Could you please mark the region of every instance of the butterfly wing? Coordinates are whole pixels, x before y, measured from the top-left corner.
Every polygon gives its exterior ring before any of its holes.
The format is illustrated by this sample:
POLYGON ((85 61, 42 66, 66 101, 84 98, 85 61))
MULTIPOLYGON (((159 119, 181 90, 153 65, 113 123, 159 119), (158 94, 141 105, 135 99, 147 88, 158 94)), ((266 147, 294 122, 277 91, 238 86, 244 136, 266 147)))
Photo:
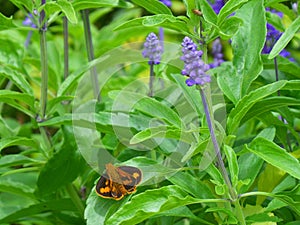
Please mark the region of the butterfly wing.
POLYGON ((134 192, 136 188, 136 185, 140 183, 142 179, 142 174, 141 170, 135 167, 127 166, 121 166, 117 168, 120 175, 120 177, 122 181, 122 183, 127 192, 130 193, 134 192))
POLYGON ((100 178, 97 183, 96 186, 96 193, 100 196, 106 198, 115 198, 112 195, 112 182, 108 177, 107 173, 104 173, 100 178))

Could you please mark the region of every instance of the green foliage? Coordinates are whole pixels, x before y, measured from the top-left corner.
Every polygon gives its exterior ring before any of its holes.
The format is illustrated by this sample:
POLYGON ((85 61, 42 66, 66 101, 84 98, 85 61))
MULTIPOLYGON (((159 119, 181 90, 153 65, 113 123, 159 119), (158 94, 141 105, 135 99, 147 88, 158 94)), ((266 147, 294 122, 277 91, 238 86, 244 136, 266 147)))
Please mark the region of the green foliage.
MULTIPOLYGON (((299 45, 299 5, 296 13, 285 0, 228 0, 217 14, 209 1, 174 0, 171 9, 158 0, 101 0, 47 1, 43 6, 40 1, 23 0, 9 0, 16 8, 15 14, 6 16, 4 7, 0 14, 0 146, 0 224, 18 224, 22 225, 45 224, 105 224, 109 225, 142 224, 176 224, 297 224, 300 220, 300 170, 299 127, 300 107, 299 55, 296 50, 299 45), (184 35, 191 37, 203 52, 202 59, 207 63, 212 62, 213 41, 220 37, 226 60, 221 65, 208 71, 212 79, 211 83, 204 86, 188 87, 185 82, 186 78, 180 74, 183 68, 180 45, 184 35), (102 198, 96 194, 95 187, 108 162, 119 166, 135 166, 143 172, 142 181, 133 193, 127 194, 120 200, 102 198), (150 69, 148 62, 142 55, 143 42, 149 32, 164 34, 162 62, 150 69), (266 39, 267 22, 283 33, 268 55, 261 55, 266 39), (296 62, 279 55, 287 46, 296 62), (153 68, 153 96, 149 96, 149 72, 153 68), (47 55, 47 73, 41 68, 42 55, 47 55), (29 12, 33 27, 21 24, 29 12), (266 6, 284 13, 282 18, 267 10, 266 6), (213 132, 221 149, 220 155, 212 136, 213 132), (47 79, 48 90, 41 90, 41 84, 47 79), (208 105, 203 104, 200 94, 203 90, 208 105), (89 15, 90 22, 82 18, 82 10, 89 15), (46 99, 45 116, 43 111, 41 99, 46 99), (69 28, 65 30, 63 18, 67 19, 69 28), (45 19, 42 23, 39 16, 45 12, 45 19), (48 47, 42 51, 43 40, 48 47), (93 45, 85 51, 87 42, 93 45), (95 93, 95 87, 100 87, 100 93, 95 93), (211 128, 209 117, 214 122, 211 128), (87 55, 93 58, 89 61, 87 55)), ((115 172, 127 183, 134 175, 117 170, 109 173, 108 178, 116 182, 115 172)), ((106 190, 114 187, 109 183, 106 190)))

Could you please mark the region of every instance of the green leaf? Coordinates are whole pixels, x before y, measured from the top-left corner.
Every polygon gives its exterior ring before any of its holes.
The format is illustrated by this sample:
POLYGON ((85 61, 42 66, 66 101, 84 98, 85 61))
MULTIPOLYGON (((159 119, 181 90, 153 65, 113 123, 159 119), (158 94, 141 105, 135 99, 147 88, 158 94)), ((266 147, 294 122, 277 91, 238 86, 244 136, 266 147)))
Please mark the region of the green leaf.
POLYGON ((230 173, 230 176, 232 180, 234 186, 236 186, 238 182, 239 167, 238 166, 237 157, 234 151, 230 146, 226 145, 224 145, 224 151, 226 156, 227 162, 228 160, 228 165, 230 173))
POLYGON ((14 154, 12 155, 6 155, 1 157, 0 160, 0 167, 8 167, 20 165, 33 163, 37 162, 39 162, 31 158, 27 157, 23 155, 18 154, 14 154))
POLYGON ((260 137, 254 139, 251 143, 247 149, 251 152, 257 155, 270 164, 278 168, 294 177, 298 179, 300 179, 300 164, 298 160, 288 153, 283 149, 274 143, 264 138, 260 137))
POLYGON ((156 0, 151 1, 147 0, 132 0, 132 2, 144 8, 149 12, 153 13, 154 14, 165 14, 172 15, 172 13, 170 9, 165 5, 161 2, 156 0))
POLYGON ((9 29, 16 28, 16 25, 14 25, 13 20, 13 18, 11 17, 9 18, 5 17, 1 12, 0 15, 0 30, 5 30, 9 29))
POLYGON ((24 8, 28 10, 31 13, 33 13, 34 7, 34 2, 31 0, 10 0, 10 2, 11 2, 15 5, 20 9, 24 8))
POLYGON ((213 9, 212 8, 208 1, 200 1, 200 6, 202 14, 203 14, 204 20, 215 27, 218 25, 216 25, 217 23, 217 16, 213 9))
POLYGON ((6 174, 1 176, 0 179, 0 191, 2 192, 11 193, 15 195, 24 197, 32 199, 36 199, 35 198, 34 192, 37 178, 36 173, 14 173, 12 174, 6 174))
POLYGON ((177 186, 173 185, 169 185, 158 189, 148 190, 143 193, 134 196, 131 201, 126 203, 119 208, 113 215, 106 220, 106 225, 120 225, 118 224, 126 225, 137 224, 151 217, 152 216, 156 216, 169 210, 174 209, 181 206, 198 203, 217 202, 226 202, 221 199, 202 199, 192 198, 191 196, 187 196, 185 192, 177 186))
POLYGON ((75 10, 75 11, 79 11, 79 10, 95 8, 110 7, 117 7, 128 8, 132 7, 132 4, 128 2, 126 2, 122 0, 96 0, 98 1, 92 0, 73 0, 72 3, 75 10))
POLYGON ((223 40, 227 40, 229 39, 238 32, 239 28, 242 24, 243 22, 240 18, 233 16, 231 16, 223 22, 219 28, 220 29, 219 32, 220 36, 223 40))
POLYGON ((153 98, 139 94, 135 92, 123 91, 112 91, 109 93, 110 97, 115 97, 114 101, 118 103, 114 105, 113 111, 120 112, 124 112, 129 113, 133 109, 137 110, 145 114, 162 120, 169 124, 180 128, 182 124, 180 117, 169 107, 158 101, 153 98))
POLYGON ((12 137, 8 138, 2 138, 0 141, 0 152, 5 148, 12 146, 28 146, 33 148, 36 149, 38 148, 38 144, 33 140, 28 138, 22 137, 12 137))
POLYGON ((45 202, 32 205, 26 208, 21 209, 1 219, 0 218, 0 223, 11 223, 19 220, 23 218, 36 215, 40 213, 44 213, 48 211, 69 211, 76 212, 76 208, 73 204, 71 200, 72 199, 61 199, 57 200, 52 200, 45 202))
POLYGON ((297 17, 292 23, 285 31, 276 43, 270 53, 268 58, 271 59, 275 58, 287 45, 294 36, 297 31, 299 30, 300 26, 300 17, 297 17))
POLYGON ((60 6, 60 8, 62 11, 66 16, 71 23, 76 24, 77 24, 78 21, 76 16, 75 11, 72 5, 69 1, 65 0, 61 0, 57 1, 58 6, 60 6))
POLYGON ((64 138, 64 142, 59 151, 52 156, 42 169, 39 175, 37 183, 38 188, 36 193, 42 196, 46 196, 51 194, 59 188, 66 185, 74 180, 78 176, 81 171, 82 167, 84 164, 83 159, 79 152, 77 151, 76 142, 73 136, 73 134, 70 130, 70 128, 63 128, 64 138), (51 182, 48 181, 51 180, 51 182))
POLYGON ((126 22, 115 28, 115 30, 120 30, 130 28, 136 28, 143 27, 141 28, 148 27, 162 27, 181 32, 182 34, 189 35, 189 30, 186 23, 182 20, 180 18, 169 15, 163 14, 161 15, 145 16, 141 18, 134 19, 126 22))
POLYGON ((280 107, 287 106, 299 106, 300 104, 300 100, 294 98, 281 96, 277 97, 278 96, 274 96, 262 100, 254 104, 251 108, 246 114, 242 120, 241 123, 243 123, 249 120, 250 119, 257 117, 259 117, 260 114, 274 110, 277 111, 280 107))
POLYGON ((243 97, 246 95, 251 84, 255 80, 262 70, 261 53, 265 41, 266 27, 266 21, 263 3, 261 0, 252 0, 243 5, 236 13, 235 16, 241 19, 243 23, 239 28, 239 30, 236 35, 232 37, 232 43, 234 55, 233 62, 233 69, 227 72, 223 70, 224 73, 218 75, 218 82, 221 88, 229 99, 235 104, 243 97))
POLYGON ((0 75, 5 77, 13 82, 19 89, 25 93, 30 95, 33 96, 33 91, 31 86, 27 81, 25 78, 25 75, 20 72, 19 71, 18 69, 9 65, 4 64, 0 63, 1 67, 0 68, 0 75))
POLYGON ((264 86, 257 89, 251 92, 247 95, 242 98, 237 104, 235 108, 230 112, 228 119, 228 133, 231 134, 235 134, 241 121, 246 114, 254 104, 262 99, 267 96, 270 95, 284 87, 286 83, 286 81, 279 81, 264 86))
POLYGON ((21 102, 27 104, 30 108, 34 108, 34 98, 33 96, 28 94, 24 94, 19 92, 7 90, 0 90, 0 101, 2 102, 6 102, 7 99, 20 101, 21 102))
POLYGON ((140 132, 134 135, 130 141, 130 144, 136 144, 144 141, 150 139, 157 137, 158 138, 171 138, 185 142, 191 144, 189 143, 195 142, 195 139, 192 132, 185 131, 172 126, 156 126, 158 127, 153 127, 143 130, 140 132))

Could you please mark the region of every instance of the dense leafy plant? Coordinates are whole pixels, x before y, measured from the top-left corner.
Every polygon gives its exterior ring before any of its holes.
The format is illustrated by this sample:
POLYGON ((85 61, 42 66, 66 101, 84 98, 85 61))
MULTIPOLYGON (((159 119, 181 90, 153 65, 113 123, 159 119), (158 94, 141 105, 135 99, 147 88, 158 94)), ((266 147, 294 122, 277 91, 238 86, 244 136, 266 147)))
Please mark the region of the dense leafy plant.
POLYGON ((87 0, 25 1, 9 0, 17 8, 12 18, 5 14, 6 5, 0 14, 0 75, 0 138, 0 224, 204 224, 300 224, 299 180, 300 176, 299 123, 300 107, 299 54, 294 50, 299 48, 299 7, 296 2, 277 0, 239 0, 219 1, 189 0, 178 1, 139 0, 105 0, 93 1, 87 0), (95 193, 95 185, 108 163, 138 167, 143 172, 143 178, 134 194, 126 195, 119 200, 102 198, 95 193))

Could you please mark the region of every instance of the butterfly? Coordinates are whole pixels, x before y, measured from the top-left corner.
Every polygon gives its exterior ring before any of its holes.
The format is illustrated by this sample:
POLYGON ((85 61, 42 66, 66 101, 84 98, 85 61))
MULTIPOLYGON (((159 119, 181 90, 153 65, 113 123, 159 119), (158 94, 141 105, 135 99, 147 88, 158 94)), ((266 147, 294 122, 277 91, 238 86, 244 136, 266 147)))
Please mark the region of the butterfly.
POLYGON ((96 189, 95 190, 98 195, 104 198, 111 198, 117 200, 123 199, 124 195, 133 193, 136 189, 136 186, 141 182, 142 178, 142 174, 141 170, 135 167, 127 166, 123 166, 115 167, 113 164, 109 163, 106 166, 106 170, 102 176, 101 176, 96 185, 96 189))

